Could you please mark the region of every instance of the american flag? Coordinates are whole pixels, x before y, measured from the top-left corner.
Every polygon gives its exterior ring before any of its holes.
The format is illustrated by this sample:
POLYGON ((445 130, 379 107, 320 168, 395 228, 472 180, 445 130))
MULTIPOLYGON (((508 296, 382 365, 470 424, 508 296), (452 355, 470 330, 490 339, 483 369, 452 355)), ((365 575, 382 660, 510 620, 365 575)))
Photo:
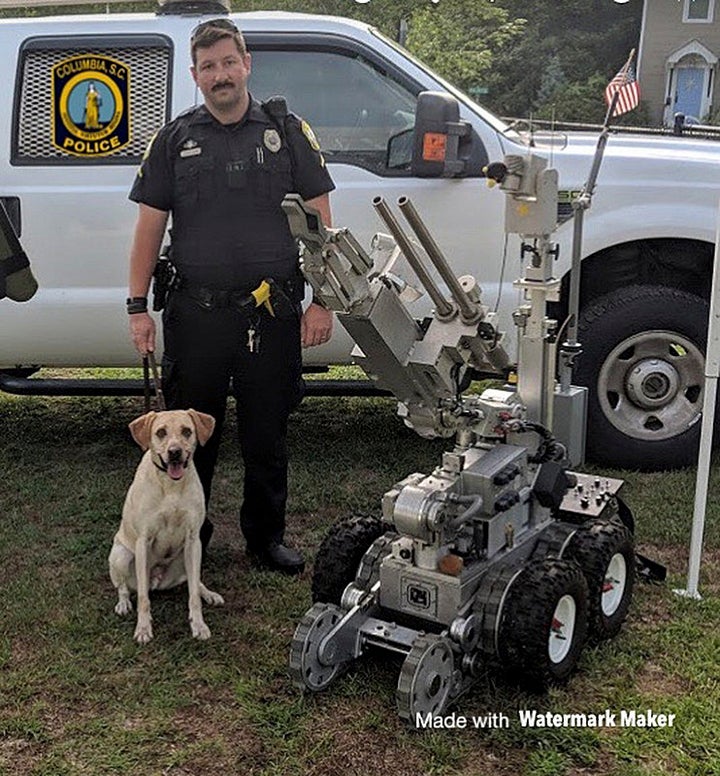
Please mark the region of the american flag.
POLYGON ((618 94, 616 105, 612 115, 618 116, 630 111, 637 107, 639 103, 640 92, 639 85, 636 79, 634 66, 630 65, 622 69, 610 82, 606 88, 604 93, 606 104, 610 107, 614 94, 618 94))

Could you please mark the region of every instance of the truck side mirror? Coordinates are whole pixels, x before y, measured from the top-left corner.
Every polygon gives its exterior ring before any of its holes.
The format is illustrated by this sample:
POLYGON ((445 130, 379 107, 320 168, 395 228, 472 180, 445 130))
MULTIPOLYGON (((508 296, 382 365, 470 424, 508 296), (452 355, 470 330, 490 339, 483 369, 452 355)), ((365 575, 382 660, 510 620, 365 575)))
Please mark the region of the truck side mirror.
POLYGON ((471 127, 468 122, 460 120, 459 102, 450 95, 442 92, 423 92, 418 95, 411 166, 411 175, 419 177, 456 177, 465 173, 471 149, 472 139, 471 127))

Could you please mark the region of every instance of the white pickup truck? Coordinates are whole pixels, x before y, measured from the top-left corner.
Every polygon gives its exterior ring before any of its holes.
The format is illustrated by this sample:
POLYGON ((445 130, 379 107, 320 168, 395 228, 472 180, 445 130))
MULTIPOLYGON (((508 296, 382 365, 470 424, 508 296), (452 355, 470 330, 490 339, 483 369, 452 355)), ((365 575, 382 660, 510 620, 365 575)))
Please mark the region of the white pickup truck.
MULTIPOLYGON (((27 302, 0 301, 0 371, 16 376, 37 366, 138 365, 127 334, 125 307, 128 250, 137 208, 126 197, 146 144, 160 125, 200 99, 189 73, 189 34, 203 17, 181 3, 168 4, 159 14, 113 14, 0 20, 0 146, 0 197, 32 262, 40 290, 27 302)), ((401 196, 410 197, 457 274, 474 274, 482 287, 485 304, 499 309, 502 328, 512 333, 511 313, 519 301, 513 282, 521 271, 519 242, 503 233, 505 197, 488 187, 481 168, 488 162, 527 152, 527 139, 439 77, 395 43, 367 25, 340 18, 267 12, 231 15, 244 33, 252 56, 251 92, 259 99, 285 94, 290 108, 313 125, 338 188, 331 198, 335 224, 348 227, 364 246, 382 227, 370 203, 379 194, 392 204, 401 196), (416 177, 409 166, 388 167, 388 139, 414 126, 417 95, 425 90, 450 92, 459 101, 461 118, 471 124, 471 149, 463 172, 452 177, 416 177)), ((617 134, 609 139, 592 206, 585 217, 579 331, 583 349, 573 381, 589 388, 587 449, 590 457, 624 467, 663 468, 694 462, 699 436, 706 333, 720 177, 720 146, 713 141, 617 134)), ((579 190, 589 174, 596 136, 572 133, 547 152, 565 194, 579 190)), ((329 344, 306 352, 307 366, 349 362, 352 343, 340 326, 329 344)), ((564 281, 558 319, 565 318, 572 225, 566 221, 556 233, 559 249, 555 275, 564 281)), ((430 306, 420 300, 417 315, 421 318, 430 306)))

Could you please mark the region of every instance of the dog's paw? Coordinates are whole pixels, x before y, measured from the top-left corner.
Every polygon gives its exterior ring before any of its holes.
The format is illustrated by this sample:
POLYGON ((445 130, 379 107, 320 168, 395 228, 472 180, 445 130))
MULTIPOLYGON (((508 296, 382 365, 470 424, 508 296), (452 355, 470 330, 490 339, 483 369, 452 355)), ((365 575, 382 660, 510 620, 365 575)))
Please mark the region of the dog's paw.
POLYGON ((114 608, 115 613, 120 616, 126 615, 132 611, 132 602, 128 599, 120 599, 114 608))
POLYGON ((193 638, 200 640, 205 640, 210 639, 211 633, 209 628, 203 620, 197 622, 191 619, 190 624, 193 638))
POLYGON ((215 606, 219 606, 225 604, 224 599, 221 595, 206 588, 203 590, 201 590, 201 596, 204 602, 210 605, 215 606))
POLYGON ((138 623, 134 635, 135 641, 139 644, 147 644, 153 637, 152 626, 150 623, 144 624, 138 623))

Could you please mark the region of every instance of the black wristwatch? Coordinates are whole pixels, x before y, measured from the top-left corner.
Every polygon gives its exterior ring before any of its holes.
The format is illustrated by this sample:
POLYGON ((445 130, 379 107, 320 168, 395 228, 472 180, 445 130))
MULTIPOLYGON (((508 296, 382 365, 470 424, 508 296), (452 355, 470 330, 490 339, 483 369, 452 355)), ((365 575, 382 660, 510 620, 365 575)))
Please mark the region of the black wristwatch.
POLYGON ((129 315, 148 312, 148 301, 147 297, 128 297, 126 301, 127 312, 129 315))

